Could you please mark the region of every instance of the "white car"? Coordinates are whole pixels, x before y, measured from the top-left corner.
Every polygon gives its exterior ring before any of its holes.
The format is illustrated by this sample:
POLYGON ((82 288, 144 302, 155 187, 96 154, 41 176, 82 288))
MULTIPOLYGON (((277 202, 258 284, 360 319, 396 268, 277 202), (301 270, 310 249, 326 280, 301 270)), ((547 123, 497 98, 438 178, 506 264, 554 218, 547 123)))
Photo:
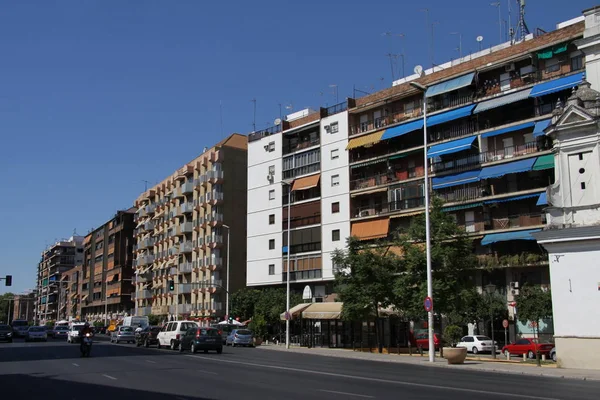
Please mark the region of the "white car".
POLYGON ((164 346, 169 347, 173 350, 177 349, 179 345, 180 340, 188 329, 200 327, 197 323, 193 321, 173 321, 165 324, 157 336, 158 343, 157 346, 159 349, 164 346))
POLYGON ((80 340, 79 333, 83 328, 85 324, 72 324, 67 334, 67 342, 70 343, 75 343, 79 341, 80 340))
MULTIPOLYGON (((478 335, 469 335, 463 337, 457 345, 457 347, 466 347, 468 352, 472 352, 474 354, 481 352, 492 352, 492 339, 486 336, 478 335)), ((496 351, 498 351, 498 346, 497 342, 494 342, 496 351)))

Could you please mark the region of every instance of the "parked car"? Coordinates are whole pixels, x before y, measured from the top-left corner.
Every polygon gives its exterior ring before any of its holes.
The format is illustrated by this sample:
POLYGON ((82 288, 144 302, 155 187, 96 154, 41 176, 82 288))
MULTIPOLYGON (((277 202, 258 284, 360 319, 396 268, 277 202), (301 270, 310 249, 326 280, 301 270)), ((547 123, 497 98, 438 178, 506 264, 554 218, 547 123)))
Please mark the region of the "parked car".
POLYGON ((196 353, 197 351, 202 350, 206 353, 210 350, 215 350, 218 354, 222 354, 223 347, 221 335, 217 329, 208 327, 192 327, 183 334, 178 344, 179 351, 182 352, 189 349, 192 353, 196 353))
POLYGON ((62 339, 67 338, 69 330, 68 326, 55 326, 53 330, 53 338, 57 339, 62 338, 62 339))
POLYGON ((0 325, 0 341, 5 341, 9 343, 13 342, 13 330, 11 326, 7 325, 0 325))
POLYGON ((119 326, 111 333, 110 342, 118 344, 119 342, 134 343, 135 339, 134 329, 129 326, 119 326))
POLYGON ((538 339, 524 338, 518 340, 514 343, 507 345, 502 348, 502 353, 507 356, 509 353, 513 355, 520 355, 527 354, 528 358, 532 359, 535 358, 536 350, 539 350, 540 353, 548 356, 550 352, 554 346, 552 343, 539 343, 538 339))
POLYGON ((180 339, 189 329, 198 327, 197 323, 193 321, 173 321, 165 324, 160 331, 157 336, 158 341, 157 346, 159 349, 164 346, 169 347, 173 350, 175 350, 178 348, 180 339))
MULTIPOLYGON (((412 332, 410 339, 413 346, 418 347, 422 347, 424 351, 429 349, 429 337, 427 331, 420 331, 416 332, 412 332)), ((440 334, 434 332, 434 346, 435 350, 439 350, 440 346, 442 342, 442 338, 440 334)))
POLYGON ((498 344, 496 341, 492 342, 492 339, 486 336, 476 335, 467 335, 462 338, 456 347, 466 347, 468 352, 472 352, 474 354, 481 352, 492 352, 492 343, 494 343, 496 351, 498 350, 498 344))
POLYGON ((33 341, 47 341, 47 332, 46 327, 42 326, 33 326, 28 329, 28 330, 25 336, 25 340, 26 342, 33 341))
POLYGON ((70 343, 75 343, 79 341, 80 340, 79 333, 83 328, 84 327, 84 323, 73 323, 69 329, 67 333, 67 342, 70 343))
POLYGON ((556 362, 557 361, 556 348, 554 347, 550 350, 549 356, 552 360, 552 361, 556 362))
POLYGON ((154 345, 158 344, 157 334, 163 329, 159 326, 147 326, 141 331, 135 333, 136 339, 136 345, 139 346, 149 347, 150 345, 154 345))
POLYGON ((254 341, 252 331, 245 329, 235 329, 227 336, 225 346, 230 345, 234 347, 238 345, 254 347, 254 341))

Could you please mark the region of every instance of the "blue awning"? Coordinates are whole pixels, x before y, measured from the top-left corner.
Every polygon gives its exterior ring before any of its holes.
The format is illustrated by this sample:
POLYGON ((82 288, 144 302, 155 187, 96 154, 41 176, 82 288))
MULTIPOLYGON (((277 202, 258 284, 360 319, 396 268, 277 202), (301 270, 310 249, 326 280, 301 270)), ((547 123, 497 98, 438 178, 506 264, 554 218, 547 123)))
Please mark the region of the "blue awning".
POLYGON ((548 193, 544 192, 540 194, 538 200, 536 204, 538 206, 548 205, 547 198, 547 194, 548 193))
POLYGON ((480 180, 479 175, 481 170, 470 170, 462 173, 432 178, 432 189, 438 189, 465 184, 476 182, 480 180))
POLYGON ((429 148, 427 158, 438 157, 445 154, 449 154, 469 149, 477 138, 476 136, 469 137, 436 145, 429 148))
POLYGON ((433 126, 454 120, 468 116, 470 116, 473 109, 476 105, 470 105, 445 112, 439 114, 433 115, 427 118, 427 126, 429 127, 433 126))
POLYGON ((504 128, 485 133, 480 136, 483 138, 495 136, 501 135, 507 133, 516 131, 536 126, 534 122, 527 122, 529 123, 525 123, 514 126, 504 128))
POLYGON ((581 83, 584 77, 584 73, 582 72, 576 74, 554 80, 547 82, 541 83, 534 86, 530 94, 530 97, 538 97, 574 87, 581 83))
POLYGON ((480 174, 480 179, 484 179, 497 178, 503 176, 507 174, 524 172, 531 171, 534 164, 537 159, 536 157, 527 159, 513 162, 509 163, 505 163, 483 168, 480 174))
POLYGON ((525 230, 521 231, 490 234, 484 236, 481 242, 481 245, 488 245, 493 243, 509 241, 516 240, 536 240, 531 234, 532 233, 538 232, 542 229, 533 229, 529 230, 525 230))
POLYGON ((539 197, 539 193, 535 193, 537 194, 532 194, 526 195, 516 196, 499 199, 489 200, 484 202, 484 204, 490 204, 506 202, 514 201, 531 198, 538 197, 539 197))
POLYGON ((435 96, 455 90, 468 86, 472 83, 475 73, 473 72, 468 74, 428 87, 426 91, 426 97, 431 97, 435 96))
POLYGON ((511 93, 507 95, 496 97, 492 99, 478 103, 473 112, 474 114, 499 107, 504 105, 513 103, 529 98, 531 90, 531 88, 525 90, 511 93))
POLYGON ((423 128, 424 123, 422 118, 417 120, 390 128, 386 129, 381 139, 382 140, 390 139, 396 137, 401 136, 407 133, 423 128))
POLYGON ((546 119, 541 121, 536 122, 533 134, 535 138, 536 137, 544 135, 544 129, 548 127, 551 122, 551 117, 550 119, 546 119))

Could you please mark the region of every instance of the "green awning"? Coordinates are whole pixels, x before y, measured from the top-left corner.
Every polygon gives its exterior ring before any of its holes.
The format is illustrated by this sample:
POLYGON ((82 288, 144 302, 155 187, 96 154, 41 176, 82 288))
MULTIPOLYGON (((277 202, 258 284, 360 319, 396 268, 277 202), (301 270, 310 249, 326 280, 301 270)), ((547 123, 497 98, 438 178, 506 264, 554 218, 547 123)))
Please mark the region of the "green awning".
POLYGON ((549 48, 547 48, 537 53, 538 59, 549 59, 553 58, 554 55, 562 53, 566 51, 567 51, 568 43, 563 43, 549 48))
POLYGON ((388 158, 388 160, 392 160, 404 158, 411 155, 418 153, 422 151, 422 149, 419 149, 415 150, 401 154, 392 156, 388 158))
POLYGON ((543 156, 538 157, 538 158, 534 164, 532 170, 536 170, 536 171, 548 169, 553 169, 554 167, 554 155, 552 154, 548 154, 543 156))
POLYGON ((483 205, 483 203, 482 202, 478 202, 476 203, 464 204, 453 206, 442 208, 442 211, 447 212, 465 209, 473 208, 478 207, 483 205))

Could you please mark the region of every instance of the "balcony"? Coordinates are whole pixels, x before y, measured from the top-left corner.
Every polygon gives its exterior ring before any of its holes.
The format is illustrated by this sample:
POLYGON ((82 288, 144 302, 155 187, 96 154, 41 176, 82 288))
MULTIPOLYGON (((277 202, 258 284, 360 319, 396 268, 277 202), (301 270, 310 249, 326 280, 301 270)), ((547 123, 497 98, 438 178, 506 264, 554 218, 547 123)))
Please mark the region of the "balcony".
POLYGON ((154 262, 155 258, 155 256, 153 255, 148 255, 144 256, 137 258, 137 265, 142 266, 150 264, 154 262))
POLYGON ((191 304, 180 304, 178 305, 177 306, 177 313, 182 314, 188 314, 192 312, 193 310, 193 305, 191 304))
POLYGON ((383 202, 378 204, 360 207, 353 207, 351 213, 352 218, 360 218, 380 215, 412 209, 424 207, 424 197, 416 197, 387 203, 383 202))
POLYGON ((221 235, 214 234, 210 235, 207 235, 205 238, 206 243, 210 245, 215 245, 224 243, 223 242, 223 236, 221 235))
POLYGON ((179 264, 179 272, 184 273, 191 273, 193 269, 193 265, 192 262, 187 262, 179 264))
POLYGON ((351 180, 350 183, 350 191, 366 189, 397 182, 404 181, 408 179, 419 178, 424 176, 424 171, 422 167, 417 168, 412 168, 405 173, 401 173, 404 171, 398 171, 398 174, 393 171, 351 180))
POLYGON ((179 246, 175 245, 171 247, 167 250, 167 255, 170 256, 175 256, 179 254, 180 252, 179 246))
POLYGON ((179 251, 182 253, 191 253, 193 249, 193 244, 191 241, 188 241, 180 243, 179 247, 179 251))
POLYGON ((488 268, 495 269, 493 268, 517 267, 538 266, 547 265, 549 262, 548 255, 544 254, 528 252, 523 252, 519 254, 503 255, 500 256, 489 254, 477 256, 478 265, 483 268, 488 268))
POLYGON ((194 184, 192 182, 188 182, 181 186, 181 193, 185 195, 193 193, 194 188, 194 184))
POLYGON ((206 194, 206 202, 207 202, 213 205, 221 202, 225 199, 224 198, 223 192, 217 191, 213 191, 206 194))
POLYGON ((486 231, 505 230, 517 228, 532 227, 543 226, 546 222, 545 214, 539 212, 525 213, 520 213, 500 216, 495 214, 495 210, 492 208, 489 218, 475 218, 474 220, 466 222, 463 215, 458 216, 462 220, 458 222, 458 225, 462 227, 465 231, 469 233, 486 231))
MULTIPOLYGON (((316 270, 295 271, 290 273, 290 281, 308 280, 315 279, 322 279, 322 269, 314 269, 316 270)), ((287 282, 287 272, 282 272, 282 282, 287 282)))
POLYGON ((220 257, 204 257, 203 260, 203 265, 210 268, 214 270, 218 267, 221 267, 223 264, 223 259, 220 257))
POLYGON ((179 294, 190 294, 192 291, 192 284, 186 283, 181 283, 183 284, 179 284, 177 289, 179 294))
POLYGON ((193 202, 188 202, 180 205, 180 209, 183 214, 188 214, 193 212, 194 206, 193 202))
POLYGON ((144 230, 148 231, 150 230, 154 230, 155 226, 156 225, 152 222, 147 222, 142 226, 144 226, 144 230))
POLYGON ((140 250, 149 248, 150 247, 154 246, 155 242, 155 239, 153 238, 149 238, 151 239, 146 239, 139 242, 138 247, 140 250))
POLYGON ((151 291, 147 290, 144 290, 136 292, 136 299, 145 299, 152 298, 152 294, 151 291))
POLYGON ((212 170, 207 172, 207 177, 210 183, 216 183, 224 179, 224 175, 223 171, 219 170, 212 170))
POLYGON ((156 207, 156 205, 152 204, 147 206, 146 205, 145 212, 150 215, 155 213, 156 207))
POLYGON ((210 226, 215 226, 219 224, 223 223, 223 214, 219 213, 213 213, 206 216, 206 221, 212 225, 210 226))
MULTIPOLYGON (((305 217, 291 217, 291 227, 292 229, 304 226, 316 225, 321 223, 321 214, 314 215, 305 217)), ((287 217, 284 217, 282 221, 283 230, 287 230, 288 222, 287 217)))
POLYGON ((207 303, 207 309, 217 311, 221 311, 223 308, 223 306, 222 302, 210 302, 212 303, 207 303))

